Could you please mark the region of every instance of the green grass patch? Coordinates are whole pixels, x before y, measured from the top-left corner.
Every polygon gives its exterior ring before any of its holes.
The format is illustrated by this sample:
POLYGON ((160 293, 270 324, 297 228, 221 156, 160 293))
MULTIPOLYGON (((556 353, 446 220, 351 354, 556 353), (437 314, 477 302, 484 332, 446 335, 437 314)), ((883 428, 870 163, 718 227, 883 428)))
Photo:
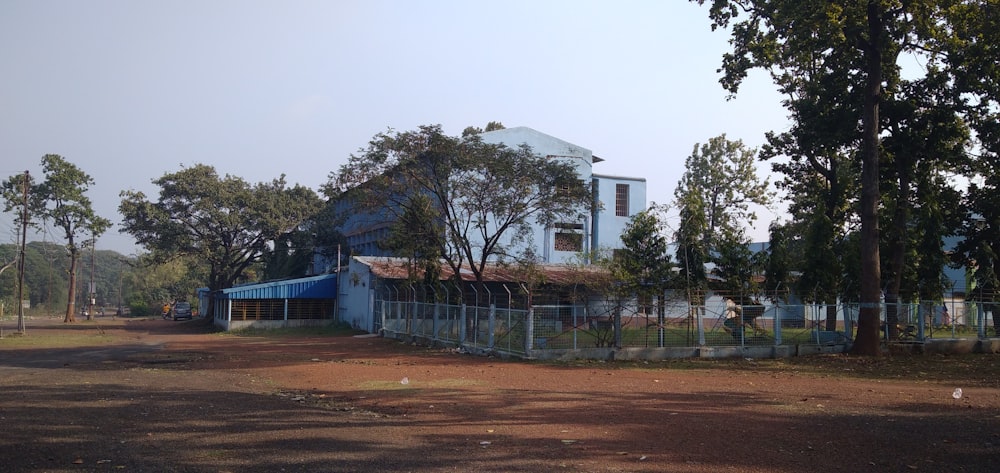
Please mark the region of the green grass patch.
POLYGON ((29 349, 36 348, 70 348, 84 346, 112 345, 120 340, 116 337, 103 333, 95 326, 92 330, 81 330, 70 332, 43 332, 35 333, 28 329, 24 335, 4 330, 3 336, 0 340, 0 349, 7 348, 29 349))

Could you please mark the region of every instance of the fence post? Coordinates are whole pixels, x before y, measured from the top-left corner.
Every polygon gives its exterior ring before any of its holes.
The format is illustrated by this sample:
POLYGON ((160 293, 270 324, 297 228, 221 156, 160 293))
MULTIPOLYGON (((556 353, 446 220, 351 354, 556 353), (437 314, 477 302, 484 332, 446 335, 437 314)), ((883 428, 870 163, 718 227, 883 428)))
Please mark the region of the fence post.
POLYGON ((459 344, 461 345, 465 344, 467 332, 466 327, 467 313, 467 306, 464 302, 460 307, 460 312, 459 316, 460 320, 459 327, 459 344))
POLYGON ((533 343, 534 333, 533 320, 534 320, 533 313, 533 307, 529 307, 526 314, 525 327, 525 339, 524 343, 526 355, 530 356, 530 353, 533 349, 533 343))
POLYGON ((822 322, 820 321, 821 307, 818 305, 811 305, 812 309, 813 320, 812 327, 813 342, 818 345, 820 342, 820 333, 822 326, 822 322))
POLYGON ((387 328, 386 326, 388 319, 388 312, 389 308, 387 306, 387 301, 383 300, 379 306, 379 314, 381 325, 381 329, 383 336, 387 328))
POLYGON ((845 328, 846 334, 848 341, 853 342, 854 338, 854 333, 856 318, 856 312, 852 309, 854 308, 843 304, 845 316, 845 328))
POLYGON ((435 301, 434 305, 432 323, 432 334, 431 338, 437 341, 439 330, 439 321, 441 305, 439 301, 435 301))
POLYGON ((926 318, 928 315, 933 318, 933 306, 930 306, 927 312, 924 311, 925 304, 917 304, 917 334, 916 339, 919 341, 925 341, 925 330, 926 318))
POLYGON ((775 308, 774 323, 775 345, 778 346, 782 344, 782 335, 781 314, 782 310, 780 305, 776 303, 775 308))
POLYGON ((398 300, 394 302, 393 307, 395 315, 394 318, 395 319, 394 326, 394 331, 398 334, 402 328, 405 334, 405 322, 403 323, 403 327, 400 327, 400 322, 404 320, 402 308, 403 302, 398 300))
POLYGON ((703 318, 703 307, 698 307, 691 308, 688 310, 694 310, 695 314, 696 323, 699 343, 700 347, 706 345, 705 333, 704 329, 703 318))
POLYGON ((657 297, 656 307, 657 315, 657 347, 662 348, 666 346, 665 315, 665 310, 663 297, 662 294, 657 297))
POLYGON ((620 349, 622 346, 622 325, 621 321, 622 305, 618 301, 615 309, 614 320, 613 319, 614 324, 613 328, 614 332, 614 347, 620 349))
POLYGON ((986 315, 985 304, 977 304, 977 314, 978 336, 981 339, 986 338, 986 331, 985 327, 986 323, 986 315))
POLYGON ((487 337, 488 345, 488 349, 493 349, 495 342, 496 307, 495 303, 491 303, 489 307, 488 320, 488 330, 489 332, 487 337))
POLYGON ((573 349, 577 349, 578 330, 579 324, 577 316, 577 310, 578 306, 573 304, 572 309, 572 321, 573 319, 572 333, 573 349))
POLYGON ((407 334, 410 335, 416 334, 418 331, 417 327, 419 327, 419 317, 418 312, 419 308, 415 296, 410 305, 409 315, 407 318, 407 334))

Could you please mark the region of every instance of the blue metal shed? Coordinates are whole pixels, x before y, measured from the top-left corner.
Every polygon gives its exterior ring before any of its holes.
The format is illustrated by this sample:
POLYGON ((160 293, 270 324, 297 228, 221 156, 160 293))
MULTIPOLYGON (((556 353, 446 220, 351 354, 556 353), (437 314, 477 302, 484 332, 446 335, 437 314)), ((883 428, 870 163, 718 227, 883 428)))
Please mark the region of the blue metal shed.
POLYGON ((223 289, 221 299, 235 300, 240 299, 336 299, 336 274, 326 274, 317 276, 287 280, 258 283, 223 289))
MULTIPOLYGON (((336 316, 337 282, 336 273, 279 281, 274 281, 238 286, 215 292, 214 323, 228 330, 253 326, 262 327, 277 327, 311 325, 319 325, 332 322, 336 316)), ((207 291, 203 292, 199 291, 201 297, 208 296, 207 291)), ((206 300, 201 307, 208 307, 206 300)))

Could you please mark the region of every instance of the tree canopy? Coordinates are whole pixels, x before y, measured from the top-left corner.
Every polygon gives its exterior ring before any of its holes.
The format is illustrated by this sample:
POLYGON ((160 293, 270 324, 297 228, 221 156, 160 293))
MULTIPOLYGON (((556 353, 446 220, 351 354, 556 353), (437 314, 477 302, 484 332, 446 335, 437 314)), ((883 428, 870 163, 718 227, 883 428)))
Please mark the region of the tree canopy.
POLYGON ((42 222, 51 222, 60 230, 70 257, 67 270, 69 277, 67 303, 64 322, 75 322, 76 276, 80 252, 83 248, 92 247, 97 237, 103 234, 111 225, 111 221, 96 214, 86 193, 95 182, 90 176, 61 156, 54 154, 46 154, 41 160, 44 179, 36 184, 28 175, 16 175, 3 184, 6 211, 18 207, 23 201, 21 189, 25 186, 24 180, 28 178, 28 223, 37 227, 42 222))
MULTIPOLYGON (((413 228, 432 233, 440 231, 436 237, 428 234, 422 248, 396 248, 405 252, 416 252, 432 258, 440 256, 458 273, 467 264, 479 282, 488 261, 517 258, 531 247, 530 236, 531 224, 549 226, 568 219, 582 220, 592 205, 591 188, 580 179, 573 164, 536 155, 526 144, 515 147, 485 142, 476 128, 468 128, 464 137, 447 136, 438 124, 404 132, 388 131, 377 135, 362 149, 331 175, 324 191, 328 197, 351 202, 347 208, 385 215, 389 221, 407 221, 413 228), (428 243, 437 246, 436 251, 426 247, 428 243)), ((487 129, 503 128, 500 124, 492 123, 487 129)))
POLYGON ((230 287, 254 264, 266 254, 275 241, 292 232, 321 208, 321 201, 314 191, 302 186, 287 186, 283 176, 270 182, 252 185, 238 177, 218 175, 213 167, 201 164, 159 177, 152 182, 160 187, 159 198, 152 202, 140 191, 124 191, 119 209, 123 217, 122 232, 132 235, 138 243, 147 249, 155 261, 165 261, 178 256, 190 256, 208 266, 208 287, 213 291, 230 287))
POLYGON ((724 134, 713 138, 704 144, 695 144, 685 163, 685 171, 675 190, 675 206, 679 209, 681 220, 676 232, 678 265, 682 275, 681 282, 692 295, 692 302, 701 303, 701 294, 707 287, 706 263, 714 262, 718 271, 722 271, 733 277, 734 284, 738 284, 736 277, 750 271, 750 250, 740 252, 739 247, 745 248, 749 242, 745 230, 757 218, 750 205, 767 206, 771 200, 767 180, 761 180, 756 174, 754 163, 756 151, 748 148, 739 140, 731 141, 724 134))
MULTIPOLYGON (((981 118, 995 116, 997 91, 995 56, 997 9, 991 0, 939 2, 930 0, 910 1, 825 2, 816 0, 693 0, 700 4, 708 3, 713 28, 729 28, 733 50, 722 57, 722 86, 735 95, 750 69, 765 69, 788 99, 785 104, 792 111, 798 147, 807 158, 849 156, 860 168, 860 198, 855 207, 859 222, 859 291, 861 308, 858 333, 853 349, 856 354, 879 354, 879 322, 883 284, 882 273, 880 215, 886 195, 881 191, 883 160, 895 158, 894 178, 889 185, 899 191, 893 197, 900 217, 892 220, 897 232, 892 249, 890 275, 895 278, 902 272, 905 247, 900 243, 898 230, 905 218, 909 171, 921 151, 896 147, 897 154, 882 145, 887 132, 920 135, 920 117, 934 115, 922 107, 909 117, 898 111, 890 121, 885 113, 908 94, 907 89, 927 78, 919 86, 938 102, 930 107, 961 105, 958 109, 986 139, 998 127, 981 118), (911 54, 924 66, 922 71, 909 71, 910 81, 904 79, 900 57, 911 54), (907 120, 906 129, 892 127, 907 120), (935 84, 946 84, 944 89, 930 88, 935 84)), ((944 151, 947 140, 935 143, 927 150, 944 151)), ((836 204, 837 194, 831 194, 830 204, 836 204)))

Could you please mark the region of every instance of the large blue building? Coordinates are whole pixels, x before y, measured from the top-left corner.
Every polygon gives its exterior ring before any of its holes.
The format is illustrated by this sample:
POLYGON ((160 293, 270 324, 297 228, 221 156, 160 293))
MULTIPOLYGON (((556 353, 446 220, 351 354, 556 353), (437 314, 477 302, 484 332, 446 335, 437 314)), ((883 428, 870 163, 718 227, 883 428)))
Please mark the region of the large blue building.
MULTIPOLYGON (((646 208, 646 182, 644 178, 625 177, 594 173, 595 165, 604 161, 588 149, 526 127, 516 127, 481 133, 482 141, 516 147, 526 143, 538 155, 570 162, 575 166, 582 181, 590 183, 599 202, 583 219, 561 222, 545 227, 535 224, 528 242, 541 263, 564 263, 576 259, 578 255, 596 250, 622 248, 620 236, 630 218, 646 208)), ((349 246, 345 253, 361 256, 392 256, 379 247, 379 242, 388 237, 392 222, 383 215, 363 213, 352 214, 348 211, 348 218, 341 227, 349 246)))

